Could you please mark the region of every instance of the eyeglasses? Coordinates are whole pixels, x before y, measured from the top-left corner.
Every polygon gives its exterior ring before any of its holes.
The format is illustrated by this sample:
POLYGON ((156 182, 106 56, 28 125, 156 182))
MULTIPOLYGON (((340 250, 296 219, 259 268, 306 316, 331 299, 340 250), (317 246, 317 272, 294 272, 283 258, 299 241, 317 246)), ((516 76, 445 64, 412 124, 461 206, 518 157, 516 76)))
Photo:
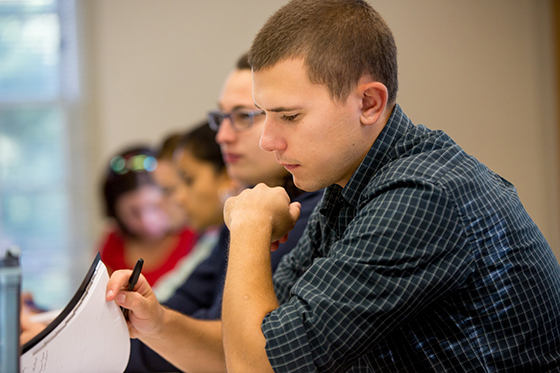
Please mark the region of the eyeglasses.
POLYGON ((208 119, 209 125, 211 129, 217 132, 219 131, 220 127, 226 118, 229 118, 233 129, 238 132, 241 132, 247 130, 252 127, 255 121, 256 116, 264 115, 266 113, 262 110, 258 110, 252 111, 242 110, 234 111, 227 113, 217 110, 208 113, 208 119))
POLYGON ((119 155, 112 158, 109 164, 112 171, 118 175, 122 175, 130 171, 137 172, 144 171, 151 172, 155 170, 157 166, 157 160, 153 156, 142 154, 135 155, 129 156, 124 156, 119 155))

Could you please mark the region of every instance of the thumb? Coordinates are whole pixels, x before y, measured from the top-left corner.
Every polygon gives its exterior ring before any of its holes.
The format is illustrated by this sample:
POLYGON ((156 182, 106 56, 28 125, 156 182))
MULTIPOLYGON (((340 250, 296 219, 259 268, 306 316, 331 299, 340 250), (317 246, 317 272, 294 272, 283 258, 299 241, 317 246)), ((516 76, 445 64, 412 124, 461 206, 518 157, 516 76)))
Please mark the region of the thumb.
POLYGON ((294 202, 290 204, 289 208, 289 212, 293 222, 295 223, 299 218, 301 213, 301 204, 298 202, 294 202))

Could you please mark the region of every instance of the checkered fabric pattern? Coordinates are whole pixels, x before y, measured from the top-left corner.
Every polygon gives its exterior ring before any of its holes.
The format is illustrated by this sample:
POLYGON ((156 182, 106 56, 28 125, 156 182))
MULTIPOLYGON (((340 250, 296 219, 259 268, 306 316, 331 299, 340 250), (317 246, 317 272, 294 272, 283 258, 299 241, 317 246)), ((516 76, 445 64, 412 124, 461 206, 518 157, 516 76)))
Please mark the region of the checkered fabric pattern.
POLYGON ((445 133, 413 125, 397 104, 388 123, 345 188, 330 186, 314 212, 299 244, 281 263, 274 277, 277 296, 282 305, 263 319, 262 329, 267 341, 266 351, 276 372, 541 372, 560 371, 560 268, 547 242, 522 205, 513 186, 464 151, 445 133))

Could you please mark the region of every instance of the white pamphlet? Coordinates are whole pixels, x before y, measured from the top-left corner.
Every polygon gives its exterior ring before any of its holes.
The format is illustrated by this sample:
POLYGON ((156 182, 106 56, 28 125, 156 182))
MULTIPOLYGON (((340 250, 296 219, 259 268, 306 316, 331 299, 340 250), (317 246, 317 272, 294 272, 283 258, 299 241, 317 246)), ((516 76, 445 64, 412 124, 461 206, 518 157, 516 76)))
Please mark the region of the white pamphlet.
POLYGON ((120 308, 113 302, 105 301, 106 288, 109 278, 106 268, 98 254, 79 289, 69 303, 43 331, 23 346, 20 361, 20 373, 103 372, 123 372, 127 366, 130 350, 130 340, 126 321, 120 308))

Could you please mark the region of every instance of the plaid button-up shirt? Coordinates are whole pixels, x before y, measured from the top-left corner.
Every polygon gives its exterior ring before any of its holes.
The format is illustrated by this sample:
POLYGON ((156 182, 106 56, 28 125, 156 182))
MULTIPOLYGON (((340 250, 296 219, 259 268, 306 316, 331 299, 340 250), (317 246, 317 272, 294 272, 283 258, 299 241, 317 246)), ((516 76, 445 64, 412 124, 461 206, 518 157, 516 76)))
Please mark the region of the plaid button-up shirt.
POLYGON ((513 186, 465 152, 444 133, 413 125, 397 104, 388 123, 351 179, 343 189, 335 185, 327 188, 322 203, 316 208, 298 245, 281 263, 274 277, 275 289, 281 306, 264 318, 262 328, 267 341, 266 351, 272 365, 277 372, 350 371, 415 372, 513 372, 558 371, 560 362, 560 268, 547 242, 522 205, 513 186))

